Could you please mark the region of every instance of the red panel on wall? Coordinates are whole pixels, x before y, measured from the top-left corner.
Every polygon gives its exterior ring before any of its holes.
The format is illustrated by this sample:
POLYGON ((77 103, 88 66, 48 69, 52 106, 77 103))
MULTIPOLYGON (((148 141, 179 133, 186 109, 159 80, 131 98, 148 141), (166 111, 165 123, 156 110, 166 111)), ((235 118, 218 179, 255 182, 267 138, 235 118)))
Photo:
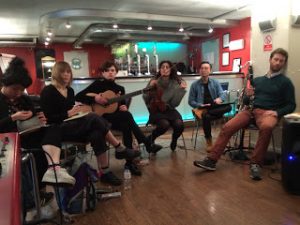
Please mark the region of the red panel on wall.
MULTIPOLYGON (((232 71, 232 63, 234 58, 241 58, 241 63, 242 65, 246 62, 250 60, 250 48, 251 26, 251 18, 247 18, 240 21, 238 25, 230 28, 222 29, 215 29, 215 30, 212 36, 204 38, 192 38, 188 46, 189 52, 196 52, 195 57, 194 63, 197 69, 199 67, 201 60, 201 43, 208 40, 215 39, 219 39, 220 46, 219 51, 220 55, 219 56, 219 71, 232 71), (230 41, 242 39, 244 40, 244 49, 232 51, 230 51, 230 57, 228 66, 222 66, 222 52, 229 52, 229 48, 223 48, 223 35, 227 33, 231 34, 230 35, 230 41)), ((190 61, 191 64, 191 58, 190 61)))

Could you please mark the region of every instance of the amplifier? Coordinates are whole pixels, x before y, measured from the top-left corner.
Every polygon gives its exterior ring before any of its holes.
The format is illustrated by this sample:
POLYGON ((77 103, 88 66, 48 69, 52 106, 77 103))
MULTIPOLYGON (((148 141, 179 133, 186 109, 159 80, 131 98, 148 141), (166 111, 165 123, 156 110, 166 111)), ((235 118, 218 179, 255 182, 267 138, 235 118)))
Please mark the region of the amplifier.
POLYGON ((283 123, 282 142, 282 179, 283 185, 288 192, 295 194, 300 195, 300 181, 299 177, 300 171, 300 119, 287 119, 285 118, 283 123))

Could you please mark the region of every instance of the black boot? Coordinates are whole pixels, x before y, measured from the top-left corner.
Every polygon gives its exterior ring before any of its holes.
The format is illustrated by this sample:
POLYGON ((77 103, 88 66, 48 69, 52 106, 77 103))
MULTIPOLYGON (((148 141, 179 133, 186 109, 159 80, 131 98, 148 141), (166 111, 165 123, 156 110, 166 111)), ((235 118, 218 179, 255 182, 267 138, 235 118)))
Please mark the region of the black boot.
POLYGON ((175 150, 177 146, 177 139, 173 138, 172 139, 170 146, 171 150, 174 151, 175 151, 175 150))
POLYGON ((152 135, 151 135, 147 137, 144 143, 146 148, 146 151, 149 153, 156 153, 163 148, 161 147, 163 146, 154 143, 154 141, 152 141, 152 135))
POLYGON ((132 161, 126 161, 124 168, 125 169, 129 169, 132 175, 139 176, 143 175, 142 174, 142 173, 138 166, 132 161))

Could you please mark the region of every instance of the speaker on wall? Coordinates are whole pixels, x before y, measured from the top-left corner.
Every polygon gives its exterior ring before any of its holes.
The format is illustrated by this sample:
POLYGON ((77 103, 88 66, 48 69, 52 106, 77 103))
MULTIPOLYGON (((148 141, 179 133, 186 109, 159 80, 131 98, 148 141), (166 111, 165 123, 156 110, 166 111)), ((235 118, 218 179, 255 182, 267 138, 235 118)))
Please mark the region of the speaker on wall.
POLYGON ((282 179, 283 185, 288 192, 295 194, 300 195, 300 181, 299 177, 300 171, 300 119, 285 119, 283 124, 282 141, 282 179))
POLYGON ((300 15, 293 15, 291 20, 292 26, 300 27, 300 15))
POLYGON ((267 32, 273 30, 275 30, 276 26, 276 19, 272 19, 274 20, 268 20, 259 22, 259 27, 262 32, 267 32))

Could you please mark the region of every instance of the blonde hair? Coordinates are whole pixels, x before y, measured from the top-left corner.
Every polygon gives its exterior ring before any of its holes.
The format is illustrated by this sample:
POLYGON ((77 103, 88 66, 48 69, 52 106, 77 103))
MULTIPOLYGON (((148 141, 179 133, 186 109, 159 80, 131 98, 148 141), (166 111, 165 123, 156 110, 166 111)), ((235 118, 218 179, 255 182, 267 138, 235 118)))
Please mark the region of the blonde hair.
POLYGON ((54 82, 56 82, 60 85, 62 85, 64 84, 63 81, 61 74, 67 71, 71 73, 71 78, 69 83, 68 85, 69 87, 72 81, 73 77, 72 71, 70 66, 67 62, 63 61, 58 61, 60 62, 56 62, 52 69, 52 73, 51 76, 54 82))

